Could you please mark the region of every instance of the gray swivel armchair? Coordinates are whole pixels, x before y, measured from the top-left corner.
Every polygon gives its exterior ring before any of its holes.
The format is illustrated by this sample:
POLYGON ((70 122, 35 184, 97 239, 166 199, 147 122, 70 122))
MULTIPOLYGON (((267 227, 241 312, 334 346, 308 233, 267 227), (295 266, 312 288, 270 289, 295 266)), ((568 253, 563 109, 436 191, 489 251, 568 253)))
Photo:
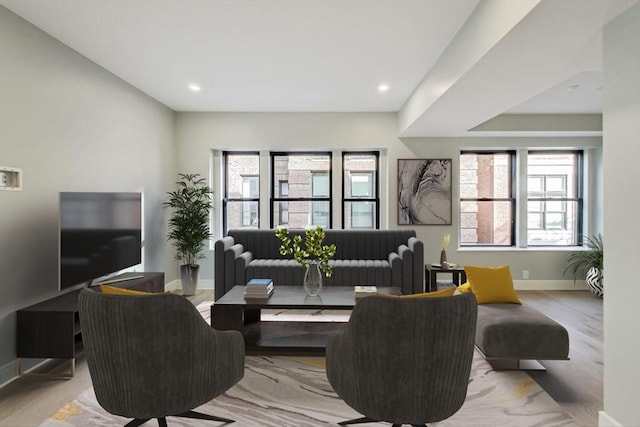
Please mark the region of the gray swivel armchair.
POLYGON ((395 298, 376 296, 367 297, 357 302, 344 333, 329 336, 326 351, 326 369, 328 380, 341 399, 365 417, 338 423, 342 425, 384 421, 396 427, 406 424, 420 426, 445 419, 457 412, 465 401, 473 356, 477 308, 475 295, 469 293, 455 296, 430 298, 395 298))
POLYGON ((178 416, 204 419, 229 423, 234 421, 196 412, 192 410, 221 394, 237 383, 244 376, 244 340, 238 331, 217 331, 208 325, 191 302, 180 296, 169 294, 156 294, 147 296, 109 295, 84 289, 79 294, 79 309, 83 340, 90 374, 98 402, 106 411, 119 416, 133 418, 128 427, 138 426, 150 419, 157 418, 160 426, 167 426, 165 416, 178 416))

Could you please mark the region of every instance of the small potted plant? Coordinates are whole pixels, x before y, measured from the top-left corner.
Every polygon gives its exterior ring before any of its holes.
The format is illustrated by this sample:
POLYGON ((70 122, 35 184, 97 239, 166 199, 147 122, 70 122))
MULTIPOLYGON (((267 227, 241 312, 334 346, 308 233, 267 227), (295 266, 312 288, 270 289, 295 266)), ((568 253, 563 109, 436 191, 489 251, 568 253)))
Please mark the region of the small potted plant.
POLYGON ((332 274, 332 267, 328 261, 335 256, 336 250, 335 244, 325 245, 322 244, 326 235, 324 229, 320 226, 316 227, 307 229, 305 233, 304 243, 301 235, 289 236, 289 232, 287 228, 277 228, 275 232, 276 236, 282 241, 279 251, 282 256, 293 255, 294 259, 302 266, 306 268, 304 280, 303 284, 306 292, 310 296, 317 296, 322 288, 322 279, 320 270, 329 278, 332 274))
POLYGON ((575 280, 578 275, 585 275, 587 285, 592 292, 597 296, 603 296, 603 238, 601 234, 593 236, 585 236, 585 243, 586 249, 576 252, 571 253, 567 259, 567 265, 564 272, 571 271, 575 280))
POLYGON ((198 261, 204 258, 205 243, 211 238, 209 223, 209 212, 213 208, 212 199, 213 191, 208 185, 205 179, 198 174, 179 174, 179 179, 176 183, 178 187, 175 191, 167 192, 168 200, 162 205, 166 208, 171 208, 172 212, 168 224, 169 228, 168 239, 173 241, 173 245, 176 249, 176 259, 181 262, 180 271, 181 285, 185 296, 194 295, 197 287, 199 270, 198 261))

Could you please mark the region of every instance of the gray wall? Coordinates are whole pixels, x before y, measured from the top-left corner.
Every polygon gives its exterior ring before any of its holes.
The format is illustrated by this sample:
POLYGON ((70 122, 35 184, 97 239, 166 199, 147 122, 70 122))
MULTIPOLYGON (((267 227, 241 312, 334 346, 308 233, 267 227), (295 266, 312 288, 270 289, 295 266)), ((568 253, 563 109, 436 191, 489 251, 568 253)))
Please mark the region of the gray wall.
POLYGON ((640 181, 640 171, 638 167, 640 153, 640 5, 636 5, 624 14, 608 23, 604 31, 604 95, 603 102, 604 162, 604 234, 606 253, 604 261, 605 281, 604 312, 604 410, 600 415, 599 426, 640 426, 640 399, 638 391, 640 380, 640 365, 637 360, 640 353, 640 334, 638 330, 640 307, 639 279, 636 270, 640 257, 640 229, 638 218, 640 207, 640 193, 637 188, 640 181))
POLYGON ((0 363, 0 385, 15 375, 15 311, 58 294, 57 261, 58 191, 139 191, 144 193, 144 220, 145 232, 144 265, 140 268, 149 271, 169 271, 167 281, 175 279, 167 265, 173 265, 164 237, 166 221, 161 205, 165 192, 173 186, 176 171, 173 141, 174 135, 174 121, 173 112, 0 6, 0 165, 23 169, 23 191, 0 191, 0 363))
MULTIPOLYGON (((525 249, 457 250, 458 208, 455 202, 458 198, 458 157, 461 149, 500 148, 584 148, 588 155, 589 180, 597 194, 600 175, 595 166, 600 162, 602 141, 600 137, 570 138, 398 138, 397 114, 393 113, 177 113, 177 145, 180 170, 196 171, 206 175, 211 170, 216 193, 217 205, 221 206, 222 187, 217 179, 221 165, 211 155, 212 150, 310 150, 319 148, 331 150, 350 149, 379 149, 384 151, 381 179, 382 206, 389 206, 381 215, 381 227, 396 228, 407 227, 397 225, 397 160, 409 158, 451 158, 453 162, 453 221, 451 226, 414 226, 420 239, 425 243, 425 262, 438 262, 442 238, 445 233, 450 233, 452 238, 448 252, 448 261, 462 264, 495 265, 509 264, 515 280, 522 279, 522 270, 529 270, 530 279, 516 284, 521 288, 575 288, 572 278, 563 276, 567 253, 567 249, 543 250, 525 249)), ((587 233, 597 231, 598 218, 601 214, 601 205, 588 207, 592 219, 587 233)), ((210 265, 203 269, 205 279, 212 279, 213 271, 210 265)), ((265 172, 261 188, 268 188, 268 178, 265 172)), ((263 227, 268 227, 268 212, 262 217, 263 227)), ((217 210, 215 214, 219 227, 221 211, 217 210)), ((263 171, 268 170, 268 162, 263 162, 263 171)))

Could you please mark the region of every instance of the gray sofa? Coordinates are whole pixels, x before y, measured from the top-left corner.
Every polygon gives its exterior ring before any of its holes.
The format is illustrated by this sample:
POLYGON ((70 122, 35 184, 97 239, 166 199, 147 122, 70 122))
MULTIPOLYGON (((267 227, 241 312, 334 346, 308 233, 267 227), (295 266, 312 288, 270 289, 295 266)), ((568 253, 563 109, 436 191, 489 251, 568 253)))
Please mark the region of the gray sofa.
MULTIPOLYGON (((324 279, 324 284, 330 286, 349 286, 360 285, 393 286, 400 287, 403 294, 423 292, 424 286, 424 245, 416 237, 415 230, 337 230, 327 229, 324 244, 335 244, 337 249, 335 258, 329 262, 334 267, 332 276, 324 279)), ((250 278, 272 278, 275 285, 302 285, 305 269, 294 260, 279 254, 280 241, 272 229, 260 230, 229 230, 228 235, 215 243, 215 300, 219 299, 235 285, 245 285, 250 278)), ((292 231, 291 235, 304 234, 304 230, 292 231)))

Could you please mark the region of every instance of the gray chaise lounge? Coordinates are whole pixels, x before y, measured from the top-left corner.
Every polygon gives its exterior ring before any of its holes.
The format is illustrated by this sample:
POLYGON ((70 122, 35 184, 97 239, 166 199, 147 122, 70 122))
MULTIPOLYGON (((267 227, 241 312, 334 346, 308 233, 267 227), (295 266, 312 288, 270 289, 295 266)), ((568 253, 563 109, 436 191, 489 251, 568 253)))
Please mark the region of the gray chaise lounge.
MULTIPOLYGON (((403 294, 419 293, 424 291, 424 250, 423 243, 417 239, 415 230, 337 230, 327 229, 324 244, 336 244, 337 249, 335 259, 329 262, 333 267, 333 276, 324 279, 324 285, 335 286, 371 285, 400 287, 403 294)), ((272 278, 275 285, 302 285, 304 269, 294 260, 279 254, 280 241, 275 235, 275 230, 243 230, 229 230, 228 235, 215 243, 215 300, 219 299, 235 285, 245 285, 250 278, 272 278)), ((304 234, 303 230, 293 231, 289 234, 304 234)))
POLYGON ((568 360, 569 348, 569 337, 566 329, 557 322, 532 307, 525 304, 495 303, 497 304, 478 304, 478 314, 475 343, 477 347, 495 369, 537 369, 544 368, 539 364, 531 362, 538 360, 568 360))

